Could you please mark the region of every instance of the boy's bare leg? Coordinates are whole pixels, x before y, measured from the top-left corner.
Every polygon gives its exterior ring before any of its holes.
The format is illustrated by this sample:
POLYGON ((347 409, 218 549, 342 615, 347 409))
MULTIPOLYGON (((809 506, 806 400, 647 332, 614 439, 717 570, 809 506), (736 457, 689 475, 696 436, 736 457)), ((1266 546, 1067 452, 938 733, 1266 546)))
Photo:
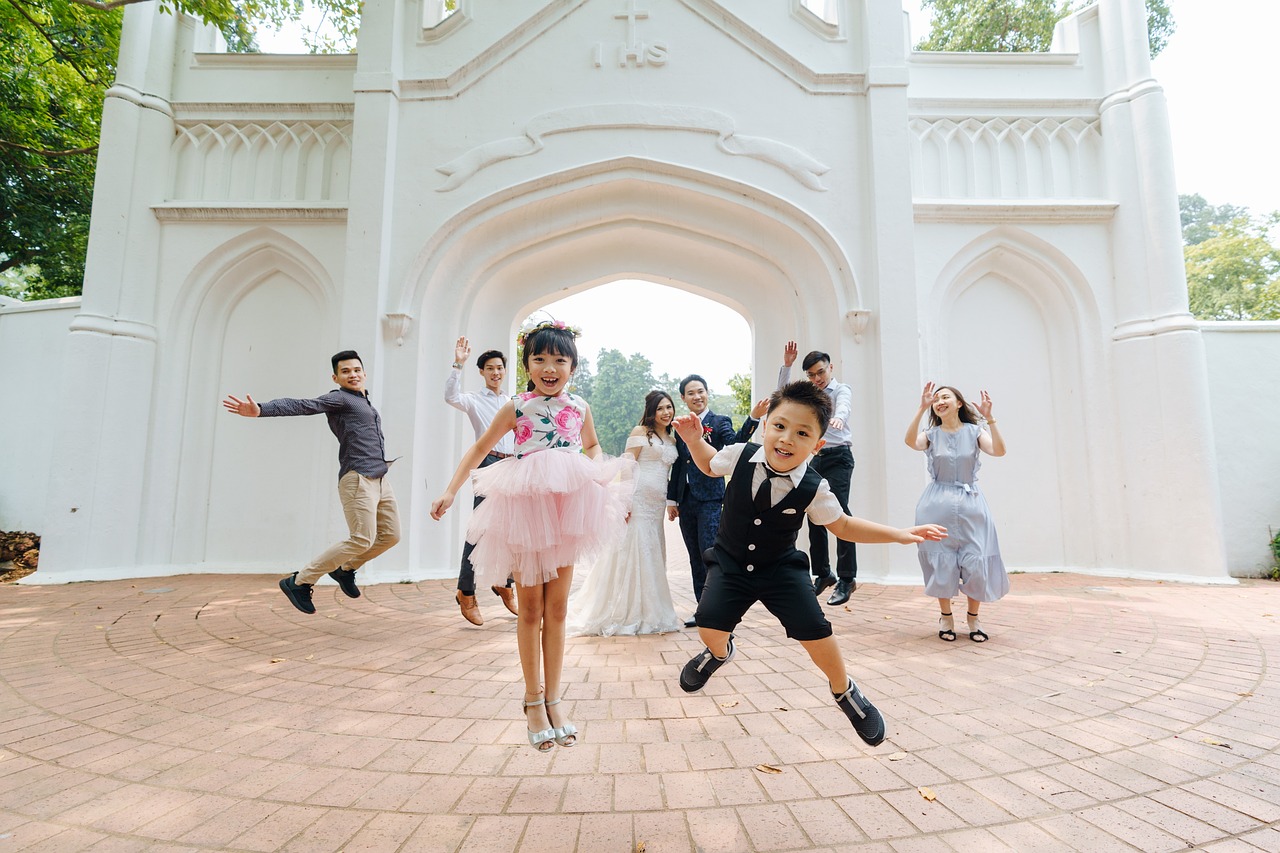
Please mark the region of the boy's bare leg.
POLYGON ((813 661, 828 679, 832 695, 839 695, 847 689, 850 681, 837 640, 834 635, 818 640, 800 642, 813 661))
POLYGON ((699 635, 705 646, 718 658, 724 659, 728 653, 728 644, 730 633, 703 627, 699 627, 699 635))

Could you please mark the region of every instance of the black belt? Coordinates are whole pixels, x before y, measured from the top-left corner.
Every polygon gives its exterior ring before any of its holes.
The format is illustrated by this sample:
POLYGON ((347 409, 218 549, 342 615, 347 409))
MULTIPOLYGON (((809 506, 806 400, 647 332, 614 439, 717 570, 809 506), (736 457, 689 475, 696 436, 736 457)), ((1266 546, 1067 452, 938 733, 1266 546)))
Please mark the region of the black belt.
POLYGON ((498 459, 502 459, 511 458, 514 454, 491 451, 486 455, 498 459))

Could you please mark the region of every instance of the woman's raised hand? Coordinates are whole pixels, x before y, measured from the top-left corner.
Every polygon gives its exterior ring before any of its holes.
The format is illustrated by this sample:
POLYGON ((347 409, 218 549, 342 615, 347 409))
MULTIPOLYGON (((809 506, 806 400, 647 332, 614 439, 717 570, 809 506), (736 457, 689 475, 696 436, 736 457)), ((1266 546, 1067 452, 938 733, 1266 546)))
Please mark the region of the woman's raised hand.
POLYGON ((920 407, 921 411, 929 409, 932 406, 935 394, 935 383, 930 381, 925 384, 922 394, 920 407))
POLYGON ((981 399, 977 408, 979 413, 985 420, 990 421, 992 418, 992 412, 993 404, 988 392, 981 390, 981 399))

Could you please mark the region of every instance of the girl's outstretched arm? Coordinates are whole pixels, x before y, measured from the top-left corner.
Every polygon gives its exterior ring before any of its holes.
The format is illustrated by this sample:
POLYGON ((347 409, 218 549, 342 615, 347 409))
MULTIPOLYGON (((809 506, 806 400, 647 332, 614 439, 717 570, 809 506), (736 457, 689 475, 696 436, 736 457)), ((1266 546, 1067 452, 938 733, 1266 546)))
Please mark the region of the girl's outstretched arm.
POLYGON ((439 520, 452 504, 458 490, 470 474, 484 459, 504 433, 512 431, 516 421, 514 403, 509 401, 499 411, 486 431, 465 453, 454 475, 443 494, 433 502, 430 515, 435 520, 439 520))
POLYGON ((979 448, 993 457, 999 457, 1005 455, 1006 449, 1004 440, 997 428, 995 420, 992 415, 993 404, 988 393, 984 389, 981 393, 981 401, 977 408, 979 412, 986 421, 987 429, 979 433, 979 448))
POLYGON ((918 525, 908 528, 894 528, 849 515, 844 515, 825 527, 838 538, 847 541, 872 544, 885 543, 910 544, 926 540, 939 541, 947 536, 946 528, 935 524, 918 525))
POLYGON ((927 411, 931 408, 935 389, 934 383, 930 381, 926 383, 922 392, 920 407, 908 427, 904 441, 912 449, 923 451, 929 446, 927 438, 920 428, 921 420, 927 411))
POLYGON ((595 459, 600 456, 601 450, 590 407, 588 404, 584 417, 581 433, 583 452, 588 458, 595 459))

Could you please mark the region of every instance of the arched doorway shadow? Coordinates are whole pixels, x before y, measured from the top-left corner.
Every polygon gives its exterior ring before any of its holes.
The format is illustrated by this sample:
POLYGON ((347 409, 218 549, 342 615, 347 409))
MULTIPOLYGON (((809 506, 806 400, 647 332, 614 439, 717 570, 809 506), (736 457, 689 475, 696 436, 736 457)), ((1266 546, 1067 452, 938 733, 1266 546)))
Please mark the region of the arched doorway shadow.
MULTIPOLYGON (((426 376, 449 358, 448 348, 461 329, 476 342, 511 342, 518 322, 542 304, 608 282, 631 277, 662 283, 720 302, 745 317, 753 336, 750 370, 758 378, 774 372, 783 343, 792 339, 843 342, 843 316, 861 304, 849 261, 829 233, 804 212, 755 188, 663 163, 626 158, 588 166, 512 189, 468 208, 440 229, 418 256, 399 298, 397 311, 422 318, 418 340, 418 371, 426 376)), ((444 482, 453 471, 438 449, 463 449, 471 435, 451 422, 426 439, 419 429, 414 454, 414 482, 444 482)), ((457 513, 450 524, 410 544, 412 564, 434 571, 443 554, 457 552, 464 513, 457 513)), ((438 420, 438 395, 429 390, 419 396, 416 421, 438 420)), ((432 390, 437 381, 431 377, 418 385, 432 390)), ((773 385, 757 381, 757 394, 773 385)))

